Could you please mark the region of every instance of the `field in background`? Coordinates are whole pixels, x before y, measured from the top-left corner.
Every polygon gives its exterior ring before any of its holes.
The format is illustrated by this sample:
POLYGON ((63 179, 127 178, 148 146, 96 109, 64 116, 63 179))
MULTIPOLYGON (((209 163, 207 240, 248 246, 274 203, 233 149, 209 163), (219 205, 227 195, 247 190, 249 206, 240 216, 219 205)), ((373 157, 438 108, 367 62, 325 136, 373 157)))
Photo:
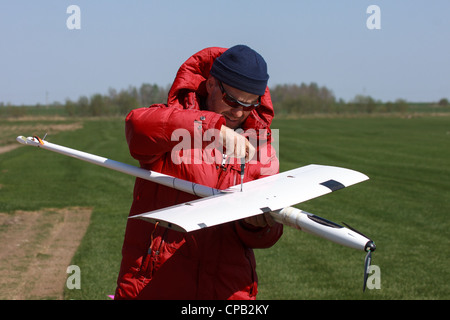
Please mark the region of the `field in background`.
MULTIPOLYGON (((259 299, 450 299, 449 251, 450 173, 450 120, 449 116, 400 118, 376 117, 316 118, 274 121, 273 127, 280 130, 280 151, 281 171, 313 163, 348 167, 368 174, 370 180, 349 188, 302 204, 298 207, 338 223, 344 221, 372 238, 377 243, 377 249, 373 255, 373 263, 381 268, 381 289, 362 291, 364 253, 338 245, 287 227, 281 240, 272 248, 256 251, 259 280, 259 299)), ((34 211, 49 208, 84 207, 93 208, 90 225, 72 261, 81 268, 81 289, 65 290, 65 299, 107 299, 107 295, 113 294, 121 256, 121 248, 127 216, 131 202, 134 178, 47 151, 28 147, 20 147, 0 155, 0 212, 12 214, 17 210, 34 211)), ((0 142, 0 146, 12 145, 16 135, 44 135, 51 125, 71 125, 80 126, 71 131, 48 130, 49 141, 132 164, 137 164, 129 155, 124 136, 124 124, 122 118, 100 119, 59 119, 47 120, 43 118, 33 124, 43 126, 18 132, 18 125, 30 125, 19 120, 13 121, 0 120, 1 129, 9 136, 0 142)))
POLYGON ((370 180, 347 189, 298 205, 302 209, 339 223, 344 221, 370 237, 377 243, 377 249, 373 255, 373 263, 381 268, 381 289, 362 292, 362 282, 364 253, 343 247, 286 227, 284 237, 270 250, 257 252, 260 280, 260 298, 295 299, 450 299, 449 249, 450 175, 450 117, 421 117, 416 118, 395 118, 313 119, 275 121, 273 128, 280 127, 280 154, 282 171, 310 163, 333 165, 351 168, 367 174, 370 180))
MULTIPOLYGON (((66 290, 65 299, 108 299, 106 295, 114 293, 117 274, 120 262, 122 241, 132 196, 134 178, 129 176, 51 152, 29 147, 21 146, 16 149, 0 155, 0 212, 14 214, 16 210, 27 211, 38 211, 47 208, 89 207, 93 209, 90 219, 90 225, 73 259, 72 264, 79 265, 81 272, 81 290, 66 290)), ((55 124, 68 125, 79 122, 78 120, 56 119, 44 117, 34 122, 36 129, 24 130, 30 125, 29 121, 20 121, 16 122, 0 121, 2 130, 7 126, 12 127, 5 145, 18 144, 14 138, 18 135, 38 135, 42 137, 48 131, 48 141, 112 158, 119 161, 137 164, 129 155, 124 136, 124 119, 101 119, 94 121, 83 119, 82 128, 74 131, 60 131, 56 133, 48 128, 55 124), (18 130, 17 125, 25 126, 18 130)), ((61 286, 62 291, 65 286, 65 281, 61 286)))

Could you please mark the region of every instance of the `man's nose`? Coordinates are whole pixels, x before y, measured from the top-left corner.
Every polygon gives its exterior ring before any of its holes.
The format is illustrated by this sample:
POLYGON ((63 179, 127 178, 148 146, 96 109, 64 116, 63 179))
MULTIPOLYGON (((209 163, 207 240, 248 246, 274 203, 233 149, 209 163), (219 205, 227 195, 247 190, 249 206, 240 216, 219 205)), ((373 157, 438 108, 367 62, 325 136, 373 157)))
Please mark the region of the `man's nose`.
POLYGON ((231 108, 231 113, 232 113, 234 117, 238 118, 242 117, 244 113, 243 111, 243 107, 240 106, 240 107, 231 108))

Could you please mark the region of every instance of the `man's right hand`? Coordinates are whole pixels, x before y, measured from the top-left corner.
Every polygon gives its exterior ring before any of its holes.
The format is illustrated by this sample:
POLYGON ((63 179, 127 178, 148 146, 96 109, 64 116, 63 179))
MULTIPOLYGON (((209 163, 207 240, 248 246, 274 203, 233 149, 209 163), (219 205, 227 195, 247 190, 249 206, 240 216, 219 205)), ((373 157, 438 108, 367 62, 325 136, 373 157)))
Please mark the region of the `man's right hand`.
POLYGON ((255 147, 251 144, 247 138, 230 128, 226 126, 222 125, 220 132, 221 141, 224 147, 224 152, 227 156, 236 158, 240 159, 245 157, 246 162, 250 161, 254 156, 256 151, 255 147))

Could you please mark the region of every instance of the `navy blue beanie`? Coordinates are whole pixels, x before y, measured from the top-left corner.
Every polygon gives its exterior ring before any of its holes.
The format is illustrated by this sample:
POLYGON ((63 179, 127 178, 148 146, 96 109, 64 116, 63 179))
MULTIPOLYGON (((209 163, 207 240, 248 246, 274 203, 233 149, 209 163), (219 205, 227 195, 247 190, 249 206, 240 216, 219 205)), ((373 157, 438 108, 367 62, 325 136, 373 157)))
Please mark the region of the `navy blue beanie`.
POLYGON ((237 45, 228 49, 214 61, 211 69, 210 74, 227 85, 246 92, 261 96, 264 94, 269 76, 267 72, 267 64, 261 55, 247 46, 243 45, 237 45))

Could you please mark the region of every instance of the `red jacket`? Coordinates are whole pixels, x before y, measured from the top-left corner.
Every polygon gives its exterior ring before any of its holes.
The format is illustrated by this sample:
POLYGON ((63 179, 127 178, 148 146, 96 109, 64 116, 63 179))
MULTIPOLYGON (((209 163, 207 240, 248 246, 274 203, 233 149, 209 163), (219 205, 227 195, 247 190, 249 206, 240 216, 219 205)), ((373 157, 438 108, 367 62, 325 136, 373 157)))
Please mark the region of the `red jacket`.
MULTIPOLYGON (((257 292, 257 276, 255 270, 255 259, 252 248, 266 248, 272 246, 282 235, 282 225, 278 224, 272 227, 256 228, 237 221, 189 233, 182 233, 136 219, 128 219, 122 253, 122 261, 115 295, 115 299, 255 299, 257 292)), ((217 113, 201 110, 206 93, 205 83, 214 60, 226 50, 222 48, 207 48, 192 56, 180 67, 169 94, 167 105, 160 104, 134 110, 126 117, 126 136, 131 155, 140 162, 141 167, 212 187, 222 189, 240 183, 240 165, 233 163, 223 165, 209 162, 174 164, 170 151, 181 141, 171 139, 173 131, 180 128, 186 128, 193 138, 195 130, 201 129, 202 133, 211 128, 219 129, 226 120, 217 113)), ((138 178, 135 183, 133 204, 129 216, 192 200, 198 197, 138 178)), ((273 150, 270 143, 270 124, 274 114, 269 91, 267 88, 261 106, 254 110, 243 125, 243 129, 253 129, 259 137, 260 147, 273 150)), ((246 166, 244 181, 249 181, 278 172, 278 160, 272 151, 269 157, 263 157, 257 162, 246 166)))

